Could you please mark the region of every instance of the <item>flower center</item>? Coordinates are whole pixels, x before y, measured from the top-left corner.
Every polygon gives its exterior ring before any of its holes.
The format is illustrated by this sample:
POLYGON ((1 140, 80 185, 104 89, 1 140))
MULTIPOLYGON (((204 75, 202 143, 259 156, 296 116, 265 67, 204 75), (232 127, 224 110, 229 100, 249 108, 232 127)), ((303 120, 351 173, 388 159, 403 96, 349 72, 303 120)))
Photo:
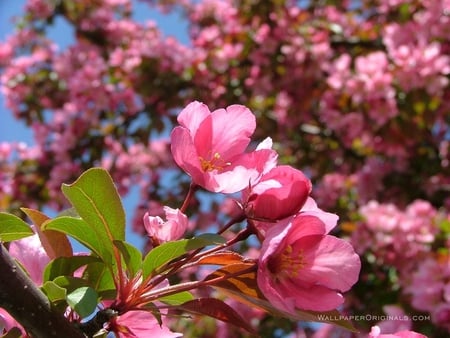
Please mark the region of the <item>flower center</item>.
POLYGON ((202 170, 206 172, 209 171, 217 170, 221 170, 226 166, 228 166, 232 164, 228 162, 226 162, 222 159, 220 154, 216 152, 209 160, 202 158, 204 157, 199 157, 200 162, 202 170))
POLYGON ((281 254, 275 257, 271 257, 269 260, 268 265, 269 270, 274 274, 277 280, 287 278, 295 278, 299 276, 301 270, 305 265, 302 249, 295 253, 294 253, 291 245, 288 245, 281 254))

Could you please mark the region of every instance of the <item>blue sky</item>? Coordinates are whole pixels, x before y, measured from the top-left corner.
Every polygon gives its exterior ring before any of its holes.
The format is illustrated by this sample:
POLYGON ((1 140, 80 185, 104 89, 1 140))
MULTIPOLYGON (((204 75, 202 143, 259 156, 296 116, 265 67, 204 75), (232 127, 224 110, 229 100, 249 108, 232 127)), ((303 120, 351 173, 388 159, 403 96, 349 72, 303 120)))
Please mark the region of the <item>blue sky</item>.
MULTIPOLYGON (((185 20, 177 13, 169 15, 163 15, 156 11, 151 9, 144 3, 138 1, 134 1, 135 10, 134 19, 140 22, 151 20, 156 21, 164 35, 169 36, 174 36, 182 42, 188 44, 187 25, 185 20)), ((23 122, 15 119, 10 111, 5 107, 5 101, 3 96, 0 92, 0 143, 5 141, 10 142, 24 142, 30 145, 33 143, 33 136, 31 130, 26 127, 23 122)), ((4 41, 7 36, 13 33, 14 27, 13 16, 21 15, 26 0, 0 0, 0 41, 4 41)), ((65 23, 63 19, 56 21, 55 26, 48 33, 49 37, 59 44, 60 49, 63 49, 73 42, 73 33, 70 26, 65 23)), ((124 204, 129 220, 132 213, 133 208, 137 203, 138 193, 136 188, 132 193, 124 199, 124 204)), ((142 247, 144 241, 141 237, 134 234, 128 230, 126 239, 138 247, 142 247)), ((81 250, 76 244, 73 249, 81 250)))
MULTIPOLYGON (((151 9, 145 3, 138 1, 134 1, 134 19, 140 22, 148 20, 153 20, 157 22, 162 32, 168 36, 174 36, 184 43, 188 44, 187 26, 186 22, 179 14, 163 15, 156 11, 151 9)), ((31 131, 25 127, 23 123, 15 120, 11 113, 5 107, 4 98, 0 92, 0 115, 1 119, 0 128, 0 142, 5 141, 22 141, 31 144, 33 140, 31 131)), ((19 15, 23 10, 24 4, 27 2, 23 0, 0 0, 0 40, 2 41, 13 32, 14 28, 13 17, 19 15)), ((56 41, 62 49, 74 40, 67 39, 68 36, 73 37, 71 27, 65 24, 64 20, 61 19, 56 21, 55 27, 49 31, 49 36, 56 41)))

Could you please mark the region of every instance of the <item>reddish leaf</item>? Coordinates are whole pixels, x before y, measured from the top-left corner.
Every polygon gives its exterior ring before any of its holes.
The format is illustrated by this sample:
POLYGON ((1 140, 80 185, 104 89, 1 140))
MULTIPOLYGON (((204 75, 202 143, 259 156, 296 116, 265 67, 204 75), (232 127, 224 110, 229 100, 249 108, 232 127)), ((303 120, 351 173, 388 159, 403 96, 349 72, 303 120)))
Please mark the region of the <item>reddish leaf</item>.
POLYGON ((214 298, 201 298, 186 302, 179 306, 179 308, 185 311, 196 314, 205 315, 209 316, 222 321, 236 326, 244 329, 253 334, 257 334, 248 322, 243 319, 234 309, 222 301, 214 298))
POLYGON ((66 235, 60 232, 52 230, 40 230, 43 224, 50 219, 50 218, 41 212, 33 209, 21 208, 21 209, 31 220, 34 223, 36 232, 39 237, 43 247, 49 257, 53 259, 60 257, 69 257, 73 256, 72 247, 66 235))
POLYGON ((230 277, 219 280, 212 285, 211 286, 225 289, 244 294, 251 297, 265 299, 259 290, 256 280, 256 263, 239 263, 225 266, 215 271, 206 277, 204 281, 215 279, 221 277, 230 277))
POLYGON ((196 263, 198 264, 209 265, 228 265, 232 264, 241 263, 243 262, 245 258, 237 253, 236 252, 228 251, 219 251, 221 252, 216 252, 205 256, 200 258, 196 263))

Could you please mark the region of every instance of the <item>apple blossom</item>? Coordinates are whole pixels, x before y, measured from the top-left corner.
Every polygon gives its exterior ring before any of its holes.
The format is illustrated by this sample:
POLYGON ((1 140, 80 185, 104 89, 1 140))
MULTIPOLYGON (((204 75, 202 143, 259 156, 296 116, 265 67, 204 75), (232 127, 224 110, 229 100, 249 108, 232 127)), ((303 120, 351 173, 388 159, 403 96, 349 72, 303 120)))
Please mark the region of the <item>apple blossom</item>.
POLYGON ((401 331, 391 334, 381 334, 381 329, 377 326, 372 326, 370 334, 369 332, 368 338, 426 338, 426 336, 416 332, 412 331, 401 331))
POLYGON ((148 212, 145 214, 143 219, 145 228, 153 243, 156 244, 160 244, 164 242, 171 241, 179 239, 184 235, 187 228, 189 220, 188 220, 187 216, 178 209, 173 209, 167 206, 163 207, 166 217, 166 221, 164 221, 158 216, 150 216, 148 212))
POLYGON ((43 279, 43 272, 46 265, 50 262, 50 258, 45 251, 37 234, 33 234, 35 235, 28 237, 12 242, 9 249, 10 254, 16 259, 24 266, 28 273, 31 279, 38 285, 42 285, 43 279))
POLYGON ((192 177, 193 182, 208 190, 215 192, 233 193, 242 190, 252 181, 258 178, 264 170, 266 161, 273 157, 273 152, 267 149, 257 150, 251 153, 244 152, 249 144, 256 125, 255 117, 248 108, 241 105, 233 105, 225 109, 220 109, 210 112, 205 104, 198 102, 192 102, 178 114, 178 122, 182 125, 173 129, 171 136, 171 149, 175 162, 192 177))
POLYGON ((147 311, 141 311, 137 310, 135 311, 129 311, 122 315, 120 315, 113 319, 108 325, 108 330, 117 334, 121 338, 150 338, 154 337, 163 338, 170 338, 181 337, 182 333, 171 332, 165 325, 160 325, 152 313, 147 311))
POLYGON ((312 187, 310 180, 300 171, 290 166, 282 165, 272 169, 261 177, 256 184, 244 190, 243 193, 244 206, 247 216, 251 218, 273 221, 279 220, 295 214, 300 210, 306 201, 311 191, 312 187))
POLYGON ((343 298, 341 292, 347 291, 358 279, 360 268, 360 260, 349 243, 343 240, 327 234, 325 225, 318 217, 300 214, 280 222, 268 230, 262 246, 258 266, 257 282, 265 297, 276 307, 289 313, 295 313, 295 308, 308 310, 323 311, 335 309, 343 303, 343 298))

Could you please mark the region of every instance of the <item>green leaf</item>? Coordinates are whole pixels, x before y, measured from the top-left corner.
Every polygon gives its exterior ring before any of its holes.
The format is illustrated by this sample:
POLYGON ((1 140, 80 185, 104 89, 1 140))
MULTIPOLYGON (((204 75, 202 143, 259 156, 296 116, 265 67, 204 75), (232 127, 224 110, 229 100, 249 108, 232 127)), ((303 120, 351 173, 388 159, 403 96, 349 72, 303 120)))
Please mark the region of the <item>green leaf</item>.
POLYGON ((66 289, 68 293, 69 293, 81 287, 89 286, 89 285, 88 281, 84 280, 83 278, 79 278, 70 276, 59 276, 53 280, 54 283, 60 287, 66 289))
POLYGON ((75 290, 67 295, 67 301, 70 307, 76 311, 82 318, 84 318, 92 314, 95 310, 98 303, 98 296, 94 289, 87 287, 82 287, 75 290))
POLYGON ((33 235, 33 231, 28 224, 18 217, 14 215, 8 213, 0 212, 0 241, 4 242, 8 242, 16 240, 33 235))
POLYGON ((180 256, 187 252, 186 248, 187 240, 183 240, 164 243, 154 248, 148 253, 144 259, 142 268, 143 272, 143 276, 144 280, 148 276, 159 267, 180 256))
POLYGON ((46 267, 44 271, 44 281, 51 281, 60 276, 70 276, 78 269, 83 266, 93 262, 99 262, 100 260, 99 258, 92 256, 74 256, 70 257, 62 257, 52 260, 46 267))
POLYGON ((185 239, 177 241, 167 242, 160 245, 151 250, 144 259, 142 267, 144 279, 156 270, 172 260, 181 256, 189 251, 201 248, 210 245, 215 245, 224 243, 225 239, 219 235, 205 234, 200 236, 189 239, 185 239))
POLYGON ((103 299, 114 299, 116 294, 116 288, 114 282, 113 276, 111 272, 106 265, 102 262, 94 262, 89 264, 88 264, 83 274, 83 278, 89 282, 90 286, 94 288, 101 297, 103 299))
POLYGON ((134 277, 141 268, 142 264, 142 255, 141 251, 132 245, 126 242, 117 240, 113 242, 115 247, 119 250, 126 265, 128 271, 130 275, 130 277, 134 277))
POLYGON ((42 230, 54 230, 62 232, 72 237, 85 246, 101 258, 102 258, 104 262, 111 265, 113 256, 112 245, 105 246, 105 242, 101 241, 96 232, 82 219, 65 216, 63 216, 51 220, 43 224, 42 230))
POLYGON ((220 245, 226 243, 226 239, 223 237, 217 234, 209 233, 205 233, 187 240, 189 241, 188 242, 186 246, 186 250, 191 250, 212 245, 220 245))
POLYGON ((113 240, 125 240, 125 213, 119 195, 110 175, 107 171, 101 168, 93 168, 84 172, 74 183, 69 185, 63 184, 62 189, 64 194, 75 208, 80 216, 97 234, 98 238, 102 241, 112 243, 113 240))
POLYGON ((196 298, 189 292, 185 291, 171 295, 158 298, 158 301, 160 301, 166 304, 176 306, 187 302, 196 298))
POLYGON ((56 283, 52 281, 48 281, 43 284, 41 288, 48 298, 50 302, 54 304, 58 302, 64 301, 66 300, 67 290, 64 288, 56 284, 56 283))

